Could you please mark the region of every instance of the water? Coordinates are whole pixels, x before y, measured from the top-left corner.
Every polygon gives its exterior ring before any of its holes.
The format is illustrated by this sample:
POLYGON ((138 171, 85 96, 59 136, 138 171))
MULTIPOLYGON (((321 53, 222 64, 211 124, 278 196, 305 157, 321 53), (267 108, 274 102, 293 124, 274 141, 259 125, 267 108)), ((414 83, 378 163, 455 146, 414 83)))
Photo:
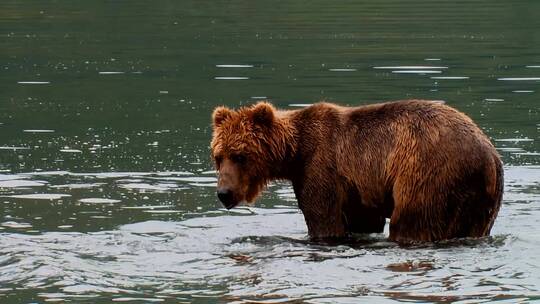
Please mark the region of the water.
POLYGON ((1 303, 88 302, 170 303, 259 302, 351 303, 361 300, 374 304, 399 301, 476 303, 491 300, 513 303, 540 299, 540 238, 538 231, 540 215, 540 110, 539 1, 514 2, 478 0, 457 3, 437 1, 283 1, 132 1, 54 2, 5 0, 0 5, 0 295, 1 303), (224 211, 214 197, 216 177, 209 159, 210 114, 215 105, 239 106, 267 98, 280 108, 299 108, 323 99, 350 106, 403 98, 439 99, 469 114, 493 140, 505 163, 505 198, 490 238, 401 247, 385 240, 386 234, 359 237, 342 244, 318 244, 307 241, 305 225, 288 182, 272 183, 255 207, 224 211))

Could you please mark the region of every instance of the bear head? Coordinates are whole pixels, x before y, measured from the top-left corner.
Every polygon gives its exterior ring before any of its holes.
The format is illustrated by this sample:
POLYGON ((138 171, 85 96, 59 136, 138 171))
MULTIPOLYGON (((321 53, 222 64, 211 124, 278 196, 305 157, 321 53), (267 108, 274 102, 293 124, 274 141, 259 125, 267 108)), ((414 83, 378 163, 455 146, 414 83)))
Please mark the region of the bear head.
POLYGON ((278 111, 270 104, 266 102, 260 102, 254 105, 234 110, 221 106, 216 108, 213 113, 213 136, 211 144, 211 152, 218 174, 217 196, 228 210, 243 202, 252 203, 261 192, 269 180, 275 177, 275 167, 281 165, 286 153, 290 136, 285 123, 278 115, 278 111))

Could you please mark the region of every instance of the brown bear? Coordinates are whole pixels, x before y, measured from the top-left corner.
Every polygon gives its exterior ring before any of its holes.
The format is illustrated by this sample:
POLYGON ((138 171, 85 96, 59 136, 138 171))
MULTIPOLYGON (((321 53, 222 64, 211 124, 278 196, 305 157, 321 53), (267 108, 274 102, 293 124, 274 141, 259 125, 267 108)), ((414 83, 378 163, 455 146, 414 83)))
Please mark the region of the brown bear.
POLYGON ((503 171, 500 157, 488 138, 474 122, 464 114, 440 102, 417 100, 406 100, 355 107, 344 107, 329 103, 320 103, 297 110, 278 110, 266 101, 234 111, 225 107, 215 108, 213 115, 213 135, 211 151, 219 175, 217 193, 219 199, 228 210, 243 202, 253 202, 269 181, 277 179, 290 180, 307 225, 310 238, 341 238, 352 233, 382 233, 387 218, 390 218, 390 239, 397 242, 432 241, 463 237, 479 237, 488 235, 499 210, 503 191, 503 171))

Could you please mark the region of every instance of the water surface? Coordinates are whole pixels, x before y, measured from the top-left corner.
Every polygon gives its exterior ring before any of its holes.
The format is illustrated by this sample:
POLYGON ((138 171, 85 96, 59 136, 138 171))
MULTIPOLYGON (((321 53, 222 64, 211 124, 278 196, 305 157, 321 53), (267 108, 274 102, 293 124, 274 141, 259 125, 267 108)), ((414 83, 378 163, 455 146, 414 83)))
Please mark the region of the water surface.
POLYGON ((54 2, 6 0, 0 4, 0 301, 7 303, 51 302, 128 303, 300 302, 315 303, 447 302, 478 303, 490 300, 510 303, 540 300, 540 239, 539 234, 540 204, 540 75, 539 2, 528 0, 514 2, 478 0, 459 3, 436 1, 295 1, 134 1, 54 2), (505 198, 491 237, 403 248, 386 240, 387 233, 359 237, 341 245, 311 243, 289 183, 272 183, 255 207, 224 211, 214 197, 216 177, 209 158, 210 113, 217 104, 235 107, 267 99, 280 108, 296 109, 324 99, 349 106, 407 98, 439 99, 471 116, 494 142, 505 163, 505 198))

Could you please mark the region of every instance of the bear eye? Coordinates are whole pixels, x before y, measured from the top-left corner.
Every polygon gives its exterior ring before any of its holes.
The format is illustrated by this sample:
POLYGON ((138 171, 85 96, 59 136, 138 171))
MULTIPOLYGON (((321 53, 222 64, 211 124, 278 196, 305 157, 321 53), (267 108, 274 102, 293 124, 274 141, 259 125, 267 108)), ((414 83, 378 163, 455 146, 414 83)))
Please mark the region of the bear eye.
POLYGON ((234 154, 230 157, 232 161, 238 164, 243 164, 245 163, 247 159, 245 155, 239 154, 234 154))

